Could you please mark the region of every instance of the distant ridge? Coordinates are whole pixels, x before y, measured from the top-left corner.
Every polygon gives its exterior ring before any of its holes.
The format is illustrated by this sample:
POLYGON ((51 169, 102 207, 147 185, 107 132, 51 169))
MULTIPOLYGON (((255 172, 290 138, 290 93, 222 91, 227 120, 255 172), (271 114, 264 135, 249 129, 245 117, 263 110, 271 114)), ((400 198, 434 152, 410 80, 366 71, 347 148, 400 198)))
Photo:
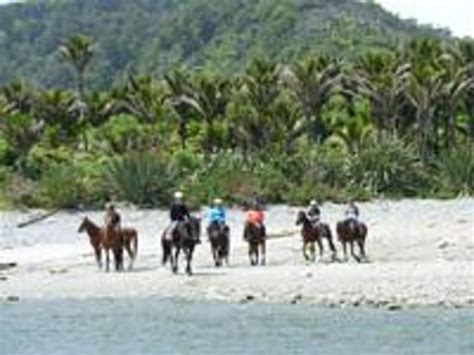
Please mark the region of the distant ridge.
POLYGON ((200 66, 206 69, 231 73, 241 70, 250 59, 256 56, 263 56, 279 61, 288 61, 313 53, 323 53, 341 56, 354 56, 370 49, 382 50, 395 46, 398 41, 412 37, 448 37, 449 32, 418 25, 414 21, 402 20, 371 1, 337 0, 82 0, 39 0, 2 6, 0 13, 0 85, 20 77, 31 79, 42 85, 64 87, 70 86, 71 77, 65 66, 58 61, 56 49, 61 40, 80 32, 90 35, 98 41, 98 51, 88 79, 96 87, 106 87, 120 74, 130 70, 158 73, 176 65, 200 66))

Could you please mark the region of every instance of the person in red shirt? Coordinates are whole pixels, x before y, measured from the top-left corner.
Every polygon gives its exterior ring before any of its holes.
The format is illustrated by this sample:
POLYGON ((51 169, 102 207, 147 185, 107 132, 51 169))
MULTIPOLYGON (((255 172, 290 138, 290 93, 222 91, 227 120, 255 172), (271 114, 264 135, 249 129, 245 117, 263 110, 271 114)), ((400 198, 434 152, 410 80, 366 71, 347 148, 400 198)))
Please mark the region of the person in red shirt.
POLYGON ((252 203, 246 214, 246 223, 251 224, 260 228, 261 228, 263 235, 266 235, 266 230, 264 222, 265 222, 265 214, 263 209, 260 203, 256 202, 252 203))

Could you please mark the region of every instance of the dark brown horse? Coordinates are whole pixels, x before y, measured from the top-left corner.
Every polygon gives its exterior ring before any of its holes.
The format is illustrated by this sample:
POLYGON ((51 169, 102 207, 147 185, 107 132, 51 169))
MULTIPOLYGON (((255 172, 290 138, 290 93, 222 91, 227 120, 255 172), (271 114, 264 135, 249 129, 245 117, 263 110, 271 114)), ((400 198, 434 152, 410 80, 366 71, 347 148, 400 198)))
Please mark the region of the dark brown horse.
POLYGON ((244 230, 244 239, 248 242, 249 246, 249 250, 248 252, 251 266, 259 265, 259 259, 261 265, 265 265, 266 261, 266 234, 264 226, 259 226, 252 223, 246 223, 244 230), (261 253, 261 260, 260 257, 260 251, 261 253))
MULTIPOLYGON (((85 217, 79 227, 78 232, 87 232, 89 239, 91 245, 94 251, 98 267, 102 269, 102 241, 104 237, 105 230, 94 223, 89 218, 85 217)), ((127 252, 129 259, 129 270, 133 269, 134 260, 135 262, 138 252, 138 233, 134 228, 126 227, 121 229, 123 246, 127 252)))
POLYGON ((336 228, 339 242, 342 244, 343 248, 344 256, 344 260, 348 261, 347 250, 347 244, 351 245, 350 246, 350 251, 353 258, 358 262, 360 262, 366 259, 365 246, 365 242, 368 232, 368 228, 364 223, 356 221, 349 219, 345 220, 337 223, 337 227, 336 228), (357 243, 360 252, 357 256, 354 250, 354 243, 357 243))
POLYGON ((230 238, 230 228, 226 225, 221 225, 217 223, 212 223, 207 227, 207 232, 211 247, 211 251, 216 268, 222 266, 224 259, 227 265, 229 264, 230 238))
POLYGON ((191 266, 194 250, 201 232, 201 220, 195 216, 191 216, 187 221, 179 222, 177 224, 174 228, 169 227, 162 233, 161 241, 163 254, 162 259, 162 264, 165 265, 169 259, 172 271, 172 273, 178 273, 178 262, 181 248, 186 258, 186 272, 188 275, 192 275, 192 266, 191 266))
POLYGON ((324 253, 324 248, 322 240, 323 238, 327 239, 332 255, 331 257, 332 261, 336 261, 336 249, 333 241, 331 229, 328 224, 320 222, 316 224, 312 223, 304 211, 299 211, 297 215, 296 225, 302 225, 301 235, 303 239, 303 254, 306 260, 314 262, 316 260, 315 243, 318 243, 320 257, 322 257, 324 253), (310 255, 308 255, 308 249, 309 247, 310 255))

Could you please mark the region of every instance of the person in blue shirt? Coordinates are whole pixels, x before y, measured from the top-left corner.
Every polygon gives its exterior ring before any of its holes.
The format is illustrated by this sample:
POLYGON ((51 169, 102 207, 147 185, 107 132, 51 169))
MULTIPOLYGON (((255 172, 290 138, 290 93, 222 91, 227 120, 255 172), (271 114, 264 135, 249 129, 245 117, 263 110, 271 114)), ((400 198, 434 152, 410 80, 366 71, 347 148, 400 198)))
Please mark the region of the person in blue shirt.
POLYGON ((226 225, 226 211, 223 205, 223 201, 221 199, 217 198, 215 198, 211 206, 208 211, 208 215, 207 215, 209 223, 209 226, 216 224, 222 227, 226 225))

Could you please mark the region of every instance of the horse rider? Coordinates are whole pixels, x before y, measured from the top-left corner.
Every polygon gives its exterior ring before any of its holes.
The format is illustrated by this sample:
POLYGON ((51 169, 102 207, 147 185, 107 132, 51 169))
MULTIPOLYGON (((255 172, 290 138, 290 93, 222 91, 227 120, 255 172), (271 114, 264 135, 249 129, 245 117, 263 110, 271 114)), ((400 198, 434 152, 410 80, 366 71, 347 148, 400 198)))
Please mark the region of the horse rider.
POLYGON ((223 205, 223 201, 219 198, 215 198, 211 206, 208 211, 208 215, 209 227, 210 227, 215 224, 216 225, 220 228, 225 228, 226 224, 226 211, 223 205))
POLYGON ((350 228, 354 230, 358 225, 359 213, 359 209, 355 203, 355 202, 352 198, 349 202, 349 203, 345 212, 346 217, 348 222, 349 222, 350 228))
POLYGON ((264 222, 265 220, 265 216, 261 202, 257 200, 256 200, 251 203, 249 210, 247 211, 246 218, 246 224, 251 224, 261 229, 262 234, 265 236, 266 234, 266 230, 264 222))
POLYGON ((321 213, 319 206, 316 200, 312 199, 314 200, 311 200, 308 208, 307 215, 309 220, 313 226, 314 227, 316 227, 320 221, 321 213))
MULTIPOLYGON (((170 208, 170 216, 171 224, 169 228, 169 232, 173 232, 180 223, 184 223, 188 221, 191 216, 187 207, 183 200, 184 195, 181 191, 177 191, 174 195, 174 200, 170 208)), ((193 235, 192 234, 188 226, 187 230, 189 235, 193 235)), ((197 237, 197 243, 200 243, 199 237, 197 237)))
POLYGON ((121 227, 121 217, 120 215, 115 208, 115 206, 112 202, 108 202, 105 207, 106 207, 104 222, 105 222, 105 226, 112 226, 115 231, 115 232, 120 233, 121 227))

